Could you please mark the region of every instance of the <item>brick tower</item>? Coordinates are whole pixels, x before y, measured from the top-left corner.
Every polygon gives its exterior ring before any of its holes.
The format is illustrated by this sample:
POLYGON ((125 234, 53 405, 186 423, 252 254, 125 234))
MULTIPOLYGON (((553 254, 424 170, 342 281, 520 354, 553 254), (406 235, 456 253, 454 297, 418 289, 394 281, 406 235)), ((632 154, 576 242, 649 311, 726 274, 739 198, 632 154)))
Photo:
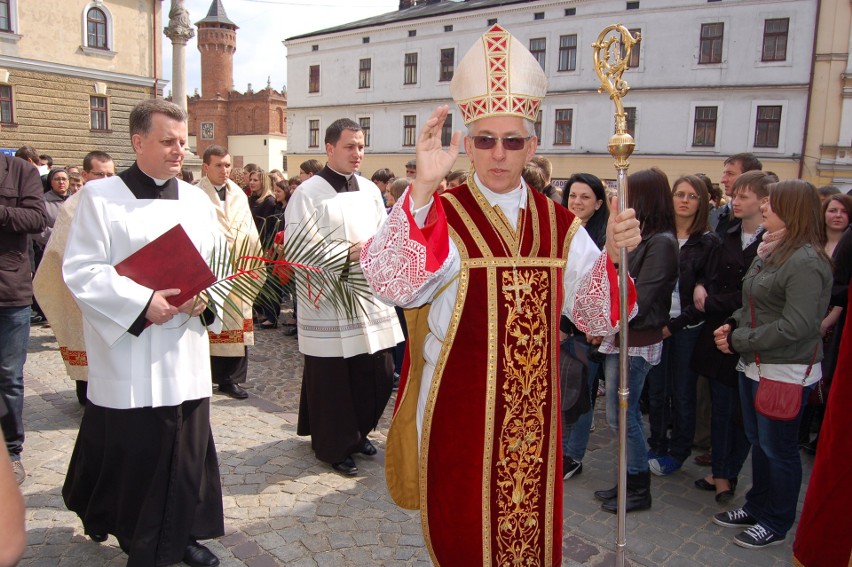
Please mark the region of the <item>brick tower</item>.
POLYGON ((229 110, 227 102, 233 87, 233 55, 236 49, 236 31, 239 27, 228 18, 221 0, 213 0, 206 17, 195 24, 198 29, 197 45, 201 55, 201 99, 205 101, 203 112, 206 128, 198 134, 197 151, 200 157, 209 145, 216 144, 227 147, 229 131, 229 110))

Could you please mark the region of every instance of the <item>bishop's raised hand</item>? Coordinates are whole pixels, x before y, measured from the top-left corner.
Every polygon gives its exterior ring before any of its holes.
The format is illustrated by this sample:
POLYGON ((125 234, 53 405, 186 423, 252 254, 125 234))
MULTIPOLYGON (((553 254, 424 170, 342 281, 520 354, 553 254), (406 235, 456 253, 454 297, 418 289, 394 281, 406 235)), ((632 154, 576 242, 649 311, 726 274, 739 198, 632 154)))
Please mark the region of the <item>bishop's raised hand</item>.
POLYGON ((441 143, 441 131, 449 111, 449 107, 444 105, 437 108, 426 122, 418 135, 416 146, 417 174, 416 178, 412 184, 410 195, 415 208, 419 208, 427 204, 439 186, 441 182, 451 170, 458 156, 461 137, 461 131, 454 131, 449 147, 445 150, 441 143))

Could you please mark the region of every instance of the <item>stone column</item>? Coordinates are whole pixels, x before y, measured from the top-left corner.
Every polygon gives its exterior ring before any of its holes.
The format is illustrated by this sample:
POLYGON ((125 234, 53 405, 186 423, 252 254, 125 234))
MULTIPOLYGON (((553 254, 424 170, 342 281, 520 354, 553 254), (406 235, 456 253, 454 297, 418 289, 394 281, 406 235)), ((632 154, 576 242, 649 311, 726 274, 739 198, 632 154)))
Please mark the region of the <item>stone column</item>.
POLYGON ((164 34, 171 40, 173 47, 172 70, 172 101, 185 110, 187 110, 186 75, 185 58, 185 48, 188 40, 195 36, 195 31, 190 21, 188 12, 183 5, 183 0, 171 0, 171 8, 169 14, 169 25, 164 30, 164 34))

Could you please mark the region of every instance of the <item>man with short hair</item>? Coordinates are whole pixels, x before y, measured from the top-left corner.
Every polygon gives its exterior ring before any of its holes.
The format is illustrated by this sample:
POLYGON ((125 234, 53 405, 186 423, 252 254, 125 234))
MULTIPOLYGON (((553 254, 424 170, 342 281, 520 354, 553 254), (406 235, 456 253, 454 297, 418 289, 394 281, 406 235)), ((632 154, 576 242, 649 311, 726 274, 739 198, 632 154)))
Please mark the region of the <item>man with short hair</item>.
POLYGON ((47 170, 42 173, 42 168, 41 166, 38 152, 32 146, 24 145, 17 150, 14 155, 26 161, 38 169, 40 175, 46 174, 47 170))
MULTIPOLYGON (((316 303, 300 301, 297 321, 299 346, 304 356, 304 371, 297 429, 299 435, 312 437, 312 447, 317 457, 345 475, 355 475, 358 469, 352 455, 356 453, 372 456, 378 452, 367 436, 376 426, 391 394, 393 366, 392 350, 404 339, 393 307, 363 299, 351 317, 340 315, 320 297, 316 303)), ((387 216, 381 192, 374 183, 356 174, 364 155, 364 133, 359 124, 349 119, 339 119, 329 126, 324 135, 328 164, 315 175, 303 182, 291 197, 285 210, 286 239, 310 229, 309 241, 339 239, 351 245, 350 257, 355 259, 363 243, 372 237, 387 216)), ((299 297, 310 297, 310 290, 299 289, 299 297)))
POLYGON ((448 151, 441 147, 441 133, 450 108, 439 106, 425 123, 416 142, 418 176, 361 255, 361 265, 374 293, 384 301, 407 308, 408 348, 394 419, 388 435, 385 471, 389 492, 400 507, 421 509, 424 538, 436 565, 534 565, 554 567, 562 564, 562 475, 559 386, 560 314, 568 315, 581 330, 597 337, 614 334, 618 326, 617 262, 620 248, 632 249, 642 240, 633 209, 610 217, 605 251, 601 252, 572 213, 528 187, 521 177, 525 165, 538 148, 533 124, 547 89, 547 78, 531 53, 502 27, 495 25, 469 50, 458 66, 449 89, 469 130, 463 144, 474 170, 465 184, 437 196, 436 191, 457 158, 461 133, 454 133, 448 151))
POLYGON ((53 165, 53 159, 50 155, 44 154, 39 154, 39 165, 47 167, 48 170, 52 169, 53 165))
POLYGON ((29 334, 32 297, 31 269, 29 255, 30 242, 27 235, 40 233, 46 226, 46 216, 42 185, 36 169, 19 158, 0 155, 0 247, 2 262, 0 273, 0 406, 8 407, 8 413, 0 418, 0 425, 11 460, 15 479, 19 485, 25 480, 26 474, 21 459, 25 435, 22 416, 24 401, 23 369, 26 359, 29 334))
MULTIPOLYGON (((231 157, 226 148, 218 145, 210 145, 203 154, 202 172, 203 176, 198 185, 207 195, 215 207, 220 228, 227 236, 229 249, 241 256, 260 256, 262 252, 259 237, 245 193, 230 179, 231 157)), ((252 317, 252 300, 233 292, 223 314, 223 330, 218 333, 209 332, 210 342, 212 381, 218 385, 218 391, 238 400, 247 399, 248 393, 240 386, 246 382, 248 365, 247 346, 255 344, 252 317)), ((256 262, 243 262, 240 267, 258 267, 256 262)))
POLYGON ((86 534, 99 543, 112 533, 129 557, 128 566, 168 565, 182 561, 192 566, 218 566, 219 560, 197 540, 218 537, 224 534, 223 507, 218 463, 209 417, 211 389, 208 329, 221 330, 221 321, 207 309, 203 297, 219 293, 212 290, 174 306, 168 299, 181 293, 179 289, 151 289, 119 274, 114 266, 179 224, 195 250, 210 265, 216 251, 226 249, 225 238, 217 228, 216 212, 207 196, 197 188, 178 180, 185 153, 187 136, 186 113, 178 106, 161 99, 148 99, 136 105, 130 113, 129 127, 136 163, 115 177, 92 181, 84 188, 72 223, 62 269, 65 282, 81 310, 89 370, 88 400, 62 491, 66 506, 80 516, 86 534))
POLYGON ((417 165, 416 158, 408 161, 405 165, 406 177, 412 180, 416 178, 417 170, 417 165))
POLYGON ((90 152, 84 157, 82 177, 84 184, 92 180, 115 176, 115 166, 112 157, 106 151, 95 150, 90 152))
POLYGON ((727 158, 724 162, 720 183, 727 197, 727 202, 724 206, 718 207, 711 212, 710 217, 710 223, 712 228, 722 237, 731 221, 731 205, 733 185, 736 180, 742 173, 755 170, 762 170, 762 164, 758 158, 752 153, 739 153, 727 158))

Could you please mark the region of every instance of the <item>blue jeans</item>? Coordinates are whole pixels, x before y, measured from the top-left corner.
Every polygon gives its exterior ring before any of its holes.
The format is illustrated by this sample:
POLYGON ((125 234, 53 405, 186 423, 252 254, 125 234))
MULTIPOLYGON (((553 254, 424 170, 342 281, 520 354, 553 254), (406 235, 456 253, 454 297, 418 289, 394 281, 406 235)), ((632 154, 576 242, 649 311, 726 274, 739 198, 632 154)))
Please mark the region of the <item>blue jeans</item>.
POLYGON ((739 384, 745 432, 753 447, 752 454, 753 485, 746 495, 744 510, 769 531, 780 537, 785 537, 795 520, 797 504, 802 480, 802 469, 798 446, 798 431, 801 419, 811 388, 804 388, 801 411, 796 419, 789 421, 772 420, 757 413, 754 407, 754 400, 758 385, 757 381, 750 379, 740 372, 739 384))
POLYGON ((711 402, 711 432, 712 476, 716 478, 732 479, 737 478, 748 456, 751 446, 742 427, 738 418, 741 412, 738 386, 729 386, 717 380, 710 379, 711 402))
MULTIPOLYGON (((627 474, 637 474, 649 471, 646 442, 639 402, 646 377, 652 365, 641 357, 629 356, 628 377, 628 386, 629 390, 627 416, 627 474)), ((608 423, 614 430, 618 431, 618 406, 619 354, 609 354, 605 356, 604 371, 606 379, 606 413, 608 423)))
MULTIPOLYGON (((573 425, 568 425, 563 422, 563 433, 562 442, 563 454, 578 462, 582 462, 587 448, 594 414, 594 405, 592 404, 589 411, 581 415, 573 425)), ((568 339, 567 348, 572 355, 576 355, 575 347, 583 349, 587 360, 591 346, 582 338, 568 339)), ((589 360, 588 369, 588 380, 590 403, 595 399, 592 391, 599 366, 597 362, 589 360)))
POLYGON ((685 328, 676 332, 670 337, 664 340, 661 362, 650 370, 647 378, 649 389, 649 413, 650 435, 648 442, 651 449, 661 456, 668 454, 681 464, 690 456, 695 431, 697 374, 691 370, 690 363, 695 345, 701 330, 701 326, 693 328, 685 328), (671 420, 672 426, 671 440, 668 436, 668 427, 671 420))
POLYGON ((12 460, 20 460, 24 439, 24 432, 22 416, 24 399, 23 370, 26 359, 30 327, 31 307, 27 305, 22 307, 0 307, 0 403, 5 403, 9 413, 0 419, 0 422, 8 451, 12 460))

